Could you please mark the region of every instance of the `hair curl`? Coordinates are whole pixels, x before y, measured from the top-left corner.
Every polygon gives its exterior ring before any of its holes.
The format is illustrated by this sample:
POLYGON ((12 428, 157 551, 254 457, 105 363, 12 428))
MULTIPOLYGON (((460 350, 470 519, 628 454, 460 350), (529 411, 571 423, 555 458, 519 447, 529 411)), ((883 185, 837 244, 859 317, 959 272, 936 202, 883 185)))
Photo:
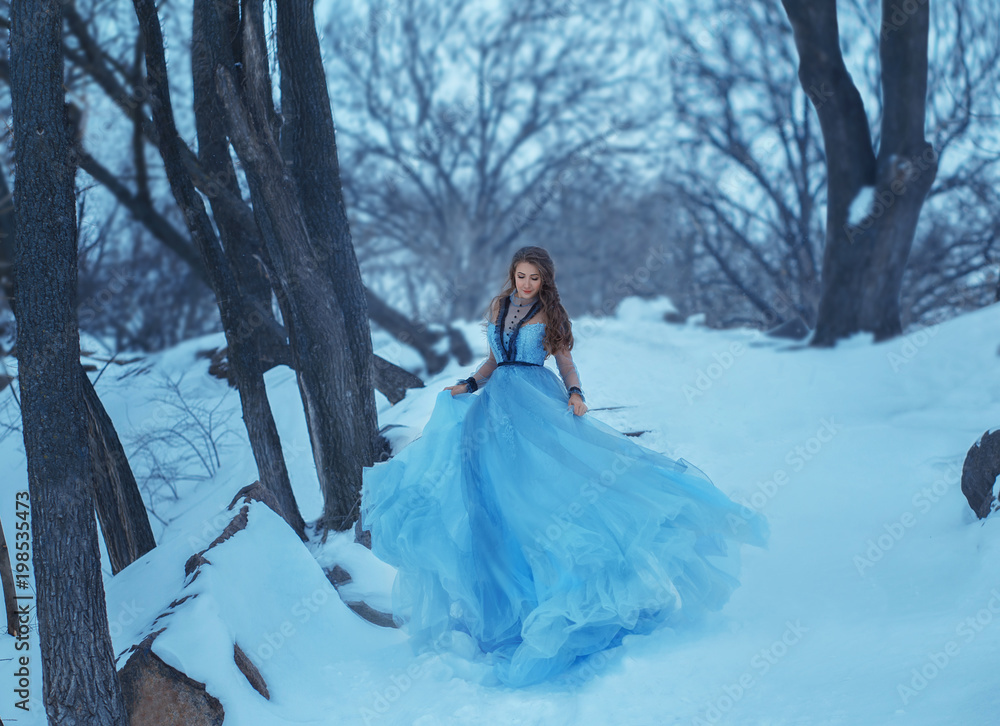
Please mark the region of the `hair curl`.
MULTIPOLYGON (((508 269, 507 278, 500 294, 494 297, 486 311, 485 319, 490 320, 490 314, 496 304, 498 310, 502 299, 516 291, 515 273, 517 265, 522 262, 530 263, 537 268, 541 282, 537 295, 546 319, 546 327, 543 342, 544 349, 551 354, 564 350, 572 350, 574 343, 571 321, 561 301, 555 282, 555 264, 546 249, 535 246, 525 246, 515 251, 508 269)), ((493 321, 500 325, 503 321, 493 321)))

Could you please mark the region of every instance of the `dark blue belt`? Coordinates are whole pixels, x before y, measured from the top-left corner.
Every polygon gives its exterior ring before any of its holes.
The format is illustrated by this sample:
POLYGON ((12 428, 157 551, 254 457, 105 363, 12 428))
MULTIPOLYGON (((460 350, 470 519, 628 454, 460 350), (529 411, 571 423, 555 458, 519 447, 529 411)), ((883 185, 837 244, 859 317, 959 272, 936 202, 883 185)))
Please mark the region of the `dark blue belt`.
POLYGON ((512 365, 540 366, 543 364, 533 363, 525 361, 502 361, 496 364, 497 366, 512 365))

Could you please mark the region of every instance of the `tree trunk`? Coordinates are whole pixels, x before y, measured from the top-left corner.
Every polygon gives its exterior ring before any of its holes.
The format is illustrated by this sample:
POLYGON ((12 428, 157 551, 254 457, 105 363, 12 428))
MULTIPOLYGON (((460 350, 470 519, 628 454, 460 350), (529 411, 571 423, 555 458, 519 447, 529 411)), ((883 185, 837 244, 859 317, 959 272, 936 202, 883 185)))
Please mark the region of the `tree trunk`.
POLYGON ((371 332, 368 320, 368 304, 353 245, 343 196, 332 114, 315 22, 313 0, 284 0, 276 5, 277 50, 281 75, 281 108, 284 121, 281 131, 281 150, 296 186, 313 254, 329 276, 344 318, 352 375, 345 378, 349 387, 343 394, 342 401, 361 436, 363 448, 352 465, 359 469, 376 461, 385 447, 378 430, 373 384, 371 332))
MULTIPOLYGON (((16 636, 19 628, 15 586, 11 564, 10 551, 5 538, 1 521, 0 523, 0 582, 5 606, 7 629, 9 635, 16 636)), ((21 530, 15 529, 15 544, 17 540, 16 533, 21 530)))
POLYGON ((233 273, 219 244, 204 206, 184 163, 184 146, 176 130, 169 93, 161 27, 153 0, 133 0, 145 47, 148 84, 160 151, 172 193, 183 213, 193 240, 198 248, 214 289, 230 352, 230 361, 240 394, 243 416, 262 482, 275 494, 287 522, 300 537, 305 539, 305 527, 288 478, 277 432, 266 395, 262 371, 252 327, 247 331, 246 324, 253 314, 245 305, 233 273))
POLYGON ((45 708, 50 723, 128 726, 128 719, 117 678, 102 580, 90 471, 86 409, 81 383, 79 337, 76 314, 77 246, 74 168, 63 90, 62 15, 58 0, 13 0, 11 10, 11 91, 16 167, 15 190, 15 269, 18 297, 18 349, 23 431, 32 511, 33 556, 45 708))
POLYGON ((872 332, 878 341, 901 333, 899 298, 902 279, 921 208, 936 174, 937 156, 924 138, 927 68, 928 3, 914 3, 912 14, 889 0, 883 0, 883 19, 880 48, 884 105, 879 155, 876 159, 863 103, 840 53, 836 0, 782 0, 793 30, 800 61, 800 83, 816 109, 823 133, 828 169, 828 199, 821 295, 812 345, 829 346, 857 332, 872 332), (865 217, 852 225, 849 215, 851 204, 865 186, 874 186, 874 199, 865 217))
MULTIPOLYGON (((198 157, 203 169, 220 189, 225 188, 233 198, 243 198, 230 154, 222 107, 215 90, 214 69, 220 62, 229 69, 236 65, 232 44, 239 35, 239 0, 196 0, 193 9, 192 46, 193 103, 198 144, 198 157)), ((233 270, 244 301, 250 309, 256 311, 260 323, 254 326, 255 337, 259 337, 265 328, 273 333, 278 326, 271 311, 271 289, 264 267, 265 253, 258 235, 246 235, 236 211, 220 201, 220 194, 208 195, 224 252, 233 270)))
POLYGON ((77 365, 87 412, 88 447, 90 452, 92 483, 98 517, 107 547, 113 574, 116 574, 156 546, 145 506, 115 428, 82 365, 77 365))
MULTIPOLYGON (((118 572, 155 547, 155 540, 150 527, 147 513, 128 461, 113 424, 83 367, 78 365, 87 413, 88 444, 91 457, 91 473, 96 509, 107 548, 113 574, 118 572)), ((3 285, 12 311, 18 317, 17 303, 12 277, 3 285)), ((0 229, 7 231, 13 238, 16 227, 12 215, 0 222, 0 229)), ((6 180, 0 175, 0 193, 7 189, 6 180)))
POLYGON ((273 104, 261 29, 262 16, 255 3, 249 3, 242 22, 241 84, 238 90, 232 75, 224 68, 217 68, 217 85, 225 106, 230 139, 247 173, 255 214, 272 271, 273 283, 288 331, 293 361, 306 416, 317 473, 324 496, 324 513, 318 525, 324 529, 348 529, 358 513, 362 468, 383 457, 388 445, 364 414, 369 408, 374 416, 374 400, 370 335, 367 325, 367 313, 362 317, 367 341, 367 380, 359 383, 351 341, 357 341, 357 330, 350 334, 331 270, 331 250, 318 248, 311 240, 295 179, 291 178, 274 136, 273 104))
MULTIPOLYGON (((244 96, 252 106, 245 110, 230 74, 220 66, 217 75, 218 90, 225 106, 230 138, 250 180, 254 211, 264 214, 263 222, 270 228, 263 238, 281 290, 276 290, 283 310, 321 488, 325 497, 321 527, 343 530, 351 526, 361 487, 361 462, 367 454, 366 432, 357 427, 353 409, 348 404, 355 386, 353 362, 349 353, 344 317, 331 282, 324 269, 317 266, 295 190, 267 124, 257 122, 264 117, 264 104, 269 100, 261 97, 259 79, 247 78, 244 96)), ((245 70, 251 74, 262 50, 252 45, 252 31, 245 30, 245 70)))
POLYGON ((5 171, 0 167, 0 292, 7 300, 13 312, 14 284, 13 263, 14 257, 14 234, 15 228, 12 198, 5 171))
MULTIPOLYGON (((220 195, 209 195, 225 256, 235 275, 235 282, 243 310, 241 326, 235 337, 241 341, 241 350, 230 345, 228 357, 237 387, 247 391, 246 408, 254 412, 246 420, 262 482, 273 492, 286 492, 277 497, 283 508, 294 510, 293 528, 304 537, 304 527, 292 489, 277 430, 266 394, 263 375, 269 367, 265 362, 265 348, 272 347, 276 339, 285 344, 285 331, 274 318, 271 309, 271 286, 264 272, 265 251, 257 234, 245 234, 240 217, 229 206, 219 203, 220 195)), ((235 198, 242 198, 235 170, 230 156, 223 115, 224 111, 215 89, 214 68, 220 63, 232 68, 236 65, 233 49, 239 38, 239 6, 232 0, 196 0, 193 11, 192 64, 195 119, 199 145, 199 158, 206 173, 235 198)))

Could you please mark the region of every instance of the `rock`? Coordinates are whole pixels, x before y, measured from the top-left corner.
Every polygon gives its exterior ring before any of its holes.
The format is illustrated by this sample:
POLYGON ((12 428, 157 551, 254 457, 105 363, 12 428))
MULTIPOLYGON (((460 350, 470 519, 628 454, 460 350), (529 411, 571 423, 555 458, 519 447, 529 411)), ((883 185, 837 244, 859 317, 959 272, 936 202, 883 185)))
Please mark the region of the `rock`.
POLYGON ((246 528, 248 521, 248 505, 244 505, 229 523, 218 537, 210 543, 208 547, 199 554, 203 555, 209 550, 221 544, 238 532, 246 528))
POLYGON ((383 627, 398 627, 394 620, 392 615, 375 609, 363 601, 345 601, 345 604, 353 611, 361 617, 374 624, 383 627))
POLYGON ((355 542, 361 544, 371 550, 371 534, 370 530, 362 529, 360 518, 355 525, 355 542))
POLYGON ((274 494, 257 480, 251 484, 244 487, 238 492, 227 509, 233 509, 238 500, 242 499, 245 505, 252 501, 259 501, 265 504, 277 514, 284 519, 284 515, 280 506, 274 494))
POLYGON ((365 620, 382 627, 398 627, 391 614, 377 610, 363 601, 347 601, 338 589, 343 585, 352 581, 350 573, 338 564, 332 568, 323 570, 328 579, 341 596, 341 598, 350 609, 365 620))
POLYGON ((342 567, 339 564, 330 569, 325 569, 324 571, 328 579, 334 587, 339 589, 340 586, 351 581, 352 579, 351 575, 342 567))
POLYGON ((252 484, 243 487, 236 495, 228 507, 231 511, 242 499, 242 506, 222 531, 206 548, 190 557, 185 564, 185 575, 190 576, 193 572, 197 577, 197 571, 201 565, 211 563, 205 556, 210 550, 226 541, 238 532, 246 528, 248 521, 249 502, 260 501, 281 517, 283 516, 276 499, 273 494, 257 481, 252 484))
POLYGON ((239 669, 247 679, 251 686, 266 699, 269 700, 270 698, 266 683, 262 675, 238 644, 234 644, 234 661, 239 669))
POLYGON ((996 500, 993 493, 993 487, 1000 470, 1000 428, 999 430, 984 433, 968 452, 962 469, 961 488, 970 506, 980 519, 987 517, 995 505, 996 500))
POLYGON ((162 661, 152 650, 151 646, 157 634, 153 633, 134 648, 134 652, 118 674, 131 726, 222 726, 225 714, 220 701, 207 692, 204 684, 196 681, 162 661))
POLYGON ((202 553, 197 553, 193 555, 186 561, 184 570, 185 576, 189 576, 199 568, 203 564, 207 564, 209 561, 204 557, 202 553))
POLYGON ((810 329, 799 317, 794 317, 766 331, 766 335, 773 337, 786 338, 796 340, 801 340, 807 337, 810 333, 810 329))
MULTIPOLYGON (((184 570, 186 576, 190 577, 189 584, 197 578, 203 565, 212 564, 205 556, 210 550, 226 541, 238 532, 246 528, 248 521, 249 504, 244 504, 235 516, 230 521, 220 534, 204 549, 193 555, 186 561, 184 570)), ((240 497, 239 493, 229 506, 230 510, 240 497)), ((245 491, 250 487, 245 487, 241 492, 245 491)))
POLYGON ((363 601, 347 601, 338 588, 352 580, 350 573, 338 564, 329 569, 324 569, 327 578, 337 590, 345 604, 355 613, 369 622, 382 627, 398 627, 391 614, 377 610, 363 601))

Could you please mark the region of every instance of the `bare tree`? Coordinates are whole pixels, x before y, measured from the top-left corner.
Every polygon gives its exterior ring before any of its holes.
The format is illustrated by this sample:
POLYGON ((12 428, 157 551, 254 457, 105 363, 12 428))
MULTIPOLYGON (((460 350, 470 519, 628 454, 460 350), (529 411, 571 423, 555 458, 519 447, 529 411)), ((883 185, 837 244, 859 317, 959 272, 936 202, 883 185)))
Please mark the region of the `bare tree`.
POLYGON ((721 327, 746 322, 781 323, 787 316, 798 316, 809 326, 815 325, 822 251, 822 227, 819 218, 825 184, 821 140, 809 107, 809 93, 795 89, 794 68, 795 47, 784 14, 776 0, 748 4, 731 0, 714 0, 707 4, 675 4, 660 10, 670 52, 667 62, 675 128, 668 172, 664 176, 664 188, 681 201, 699 238, 698 245, 711 263, 698 277, 718 277, 712 297, 702 301, 702 309, 721 327))
MULTIPOLYGON (((777 321, 791 314, 814 326, 821 294, 819 265, 824 253, 824 221, 820 215, 827 201, 825 153, 810 105, 824 105, 832 97, 832 85, 801 87, 793 77, 797 55, 787 16, 776 0, 752 4, 715 0, 674 4, 661 11, 669 48, 669 77, 675 127, 664 186, 688 208, 679 223, 692 224, 701 239, 696 248, 698 289, 713 289, 712 294, 691 304, 706 312, 710 323, 722 326, 777 321)), ((901 324, 934 322, 990 301, 996 281, 991 252, 999 210, 996 204, 997 149, 993 139, 999 111, 997 100, 1000 7, 963 0, 943 0, 932 5, 933 31, 930 35, 927 134, 937 154, 949 154, 952 160, 937 172, 924 204, 902 282, 900 310, 901 324)), ((893 31, 880 25, 881 0, 854 0, 839 7, 844 63, 867 109, 874 148, 880 148, 884 105, 879 50, 882 35, 893 31)))
POLYGON ((286 520, 301 538, 305 538, 305 527, 292 490, 264 383, 257 335, 252 328, 248 334, 240 328, 250 316, 251 309, 223 250, 185 162, 192 154, 177 133, 167 80, 167 72, 162 33, 155 5, 151 0, 135 0, 134 4, 143 40, 147 78, 151 94, 155 135, 173 195, 184 214, 188 229, 200 253, 203 265, 215 291, 229 349, 229 358, 239 390, 247 429, 262 483, 275 494, 286 520))
MULTIPOLYGON (((370 348, 365 360, 367 377, 359 377, 347 333, 348 320, 344 307, 350 305, 333 285, 329 259, 337 254, 310 235, 304 204, 273 137, 274 111, 263 43, 262 13, 250 9, 255 3, 244 6, 240 24, 241 62, 244 83, 239 91, 231 75, 233 65, 216 66, 217 89, 226 113, 229 137, 246 170, 256 218, 286 325, 325 502, 321 527, 343 529, 350 526, 360 490, 361 469, 375 459, 375 441, 380 439, 374 414, 370 348)), ((312 29, 314 50, 298 48, 311 66, 310 52, 318 53, 318 42, 312 29)), ((304 24, 307 36, 312 25, 299 16, 295 25, 304 24)), ((295 42, 285 20, 286 39, 278 42, 295 42)), ((325 200, 329 204, 343 204, 336 197, 325 200)), ((323 150, 336 155, 335 147, 323 150)), ((332 144, 332 121, 328 138, 332 144)), ((367 328, 367 315, 360 317, 367 328)))
POLYGON ((996 132, 1000 109, 1000 5, 969 0, 942 0, 932 5, 932 30, 929 43, 928 138, 939 156, 948 160, 939 169, 921 214, 921 220, 904 276, 901 309, 904 324, 930 325, 968 310, 980 308, 996 300, 998 256, 995 249, 1000 234, 1000 148, 996 132))
POLYGON ((75 164, 72 155, 71 127, 64 104, 61 8, 56 0, 14 0, 11 15, 11 81, 16 167, 15 188, 15 263, 18 327, 19 374, 24 439, 32 508, 33 547, 45 709, 51 724, 111 724, 125 726, 128 721, 115 668, 103 589, 90 472, 86 408, 81 381, 76 310, 76 253, 75 164))
MULTIPOLYGON (((108 552, 112 570, 115 574, 154 548, 156 544, 140 493, 126 455, 112 423, 83 366, 78 365, 87 416, 88 447, 91 458, 90 474, 97 514, 108 552)), ((17 316, 17 297, 11 275, 3 283, 4 292, 12 312, 17 316)), ((0 231, 14 238, 16 227, 14 214, 0 216, 0 231)), ((0 197, 9 197, 6 178, 0 171, 0 197)))
POLYGON ((560 175, 570 174, 599 145, 608 153, 634 151, 631 135, 649 127, 663 111, 663 104, 649 103, 649 53, 633 42, 637 26, 627 3, 605 2, 585 6, 572 2, 520 1, 489 8, 462 0, 416 1, 374 5, 368 22, 330 24, 327 30, 335 52, 332 77, 338 93, 338 123, 346 156, 345 171, 361 254, 393 260, 409 267, 404 276, 422 276, 437 289, 433 301, 442 319, 477 316, 507 253, 548 207, 560 185, 560 175))
POLYGON ((865 104, 843 61, 835 0, 782 0, 794 32, 799 58, 799 78, 804 90, 819 89, 811 95, 823 133, 828 173, 827 212, 821 295, 812 345, 827 346, 860 330, 874 333, 878 341, 901 333, 899 301, 903 274, 923 203, 937 173, 938 154, 924 137, 927 97, 929 5, 915 2, 904 10, 889 0, 883 0, 880 45, 883 108, 878 154, 873 146, 865 104), (864 217, 859 216, 856 202, 865 187, 873 189, 864 217))

